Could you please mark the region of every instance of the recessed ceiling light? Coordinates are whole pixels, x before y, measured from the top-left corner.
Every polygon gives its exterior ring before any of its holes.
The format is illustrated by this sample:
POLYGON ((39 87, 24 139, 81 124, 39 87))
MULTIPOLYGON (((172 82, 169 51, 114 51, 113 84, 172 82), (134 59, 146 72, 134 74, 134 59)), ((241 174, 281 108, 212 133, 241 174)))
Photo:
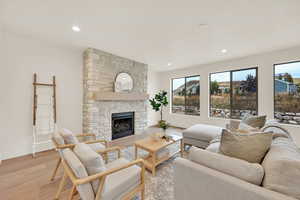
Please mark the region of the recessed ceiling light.
POLYGON ((199 26, 197 27, 204 27, 208 26, 208 24, 202 23, 201 23, 197 25, 199 26))
POLYGON ((222 49, 221 52, 223 53, 227 53, 227 49, 222 49))
POLYGON ((74 25, 73 24, 72 29, 74 32, 80 32, 80 28, 78 26, 74 25))
POLYGON ((173 64, 169 62, 167 65, 170 66, 173 64))

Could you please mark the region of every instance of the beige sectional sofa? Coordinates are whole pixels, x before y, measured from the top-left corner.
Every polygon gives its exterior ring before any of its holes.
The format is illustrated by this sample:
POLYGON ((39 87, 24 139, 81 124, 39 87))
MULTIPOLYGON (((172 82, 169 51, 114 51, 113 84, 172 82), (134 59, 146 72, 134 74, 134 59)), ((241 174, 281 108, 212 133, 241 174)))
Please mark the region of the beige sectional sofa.
POLYGON ((300 199, 300 153, 298 148, 288 134, 277 124, 275 126, 271 126, 264 128, 269 131, 271 129, 275 132, 272 144, 262 163, 258 164, 250 163, 246 161, 230 157, 218 153, 218 143, 216 142, 209 145, 206 150, 194 147, 190 148, 189 159, 179 158, 175 159, 175 200, 190 200, 194 199, 213 200, 293 200, 300 199))

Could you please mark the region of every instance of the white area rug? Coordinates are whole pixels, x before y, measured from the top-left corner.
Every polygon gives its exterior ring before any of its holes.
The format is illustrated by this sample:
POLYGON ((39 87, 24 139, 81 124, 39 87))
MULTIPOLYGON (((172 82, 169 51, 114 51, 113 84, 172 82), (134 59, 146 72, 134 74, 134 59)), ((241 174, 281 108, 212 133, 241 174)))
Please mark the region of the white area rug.
MULTIPOLYGON (((175 156, 164 162, 158 166, 157 167, 156 175, 154 176, 148 171, 146 169, 146 177, 145 194, 146 200, 174 200, 174 175, 173 162, 175 158, 179 156, 179 154, 176 154, 175 156)), ((131 161, 134 159, 134 149, 133 145, 123 149, 122 152, 122 157, 123 157, 131 161)), ((179 143, 178 143, 168 146, 167 148, 171 151, 169 152, 174 152, 178 150, 179 148, 179 143)), ((109 160, 111 159, 115 159, 117 155, 113 154, 109 154, 109 160)), ((140 150, 139 149, 139 154, 140 156, 145 155, 147 153, 140 150)), ((139 199, 139 197, 138 197, 134 199, 139 199)))

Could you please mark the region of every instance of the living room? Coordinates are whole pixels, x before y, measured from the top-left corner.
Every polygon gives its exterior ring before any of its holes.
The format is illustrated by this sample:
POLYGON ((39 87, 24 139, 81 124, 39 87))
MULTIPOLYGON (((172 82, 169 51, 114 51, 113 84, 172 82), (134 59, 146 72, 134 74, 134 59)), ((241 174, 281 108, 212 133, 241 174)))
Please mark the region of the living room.
POLYGON ((220 199, 260 199, 264 200, 279 199, 300 199, 298 187, 300 178, 300 127, 300 77, 299 2, 293 0, 276 2, 268 0, 264 1, 175 1, 98 1, 76 2, 67 0, 46 2, 2 0, 0 4, 0 33, 1 97, 0 194, 1 199, 143 199, 151 200, 220 199))

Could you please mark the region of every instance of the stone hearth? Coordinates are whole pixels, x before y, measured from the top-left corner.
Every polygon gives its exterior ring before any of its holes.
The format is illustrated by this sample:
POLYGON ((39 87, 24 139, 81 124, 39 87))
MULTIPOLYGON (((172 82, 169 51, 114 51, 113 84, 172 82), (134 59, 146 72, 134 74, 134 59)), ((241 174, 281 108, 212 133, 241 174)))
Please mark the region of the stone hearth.
POLYGON ((121 72, 129 73, 133 79, 134 85, 132 93, 137 94, 146 94, 147 90, 147 65, 128 59, 95 49, 89 48, 84 53, 83 87, 84 92, 83 103, 83 132, 95 133, 100 138, 111 140, 112 138, 112 132, 111 123, 112 113, 130 112, 134 112, 135 114, 134 128, 135 134, 140 134, 147 126, 147 101, 143 99, 135 100, 136 99, 124 100, 100 100, 95 98, 95 94, 114 92, 114 81, 117 74, 121 72))

